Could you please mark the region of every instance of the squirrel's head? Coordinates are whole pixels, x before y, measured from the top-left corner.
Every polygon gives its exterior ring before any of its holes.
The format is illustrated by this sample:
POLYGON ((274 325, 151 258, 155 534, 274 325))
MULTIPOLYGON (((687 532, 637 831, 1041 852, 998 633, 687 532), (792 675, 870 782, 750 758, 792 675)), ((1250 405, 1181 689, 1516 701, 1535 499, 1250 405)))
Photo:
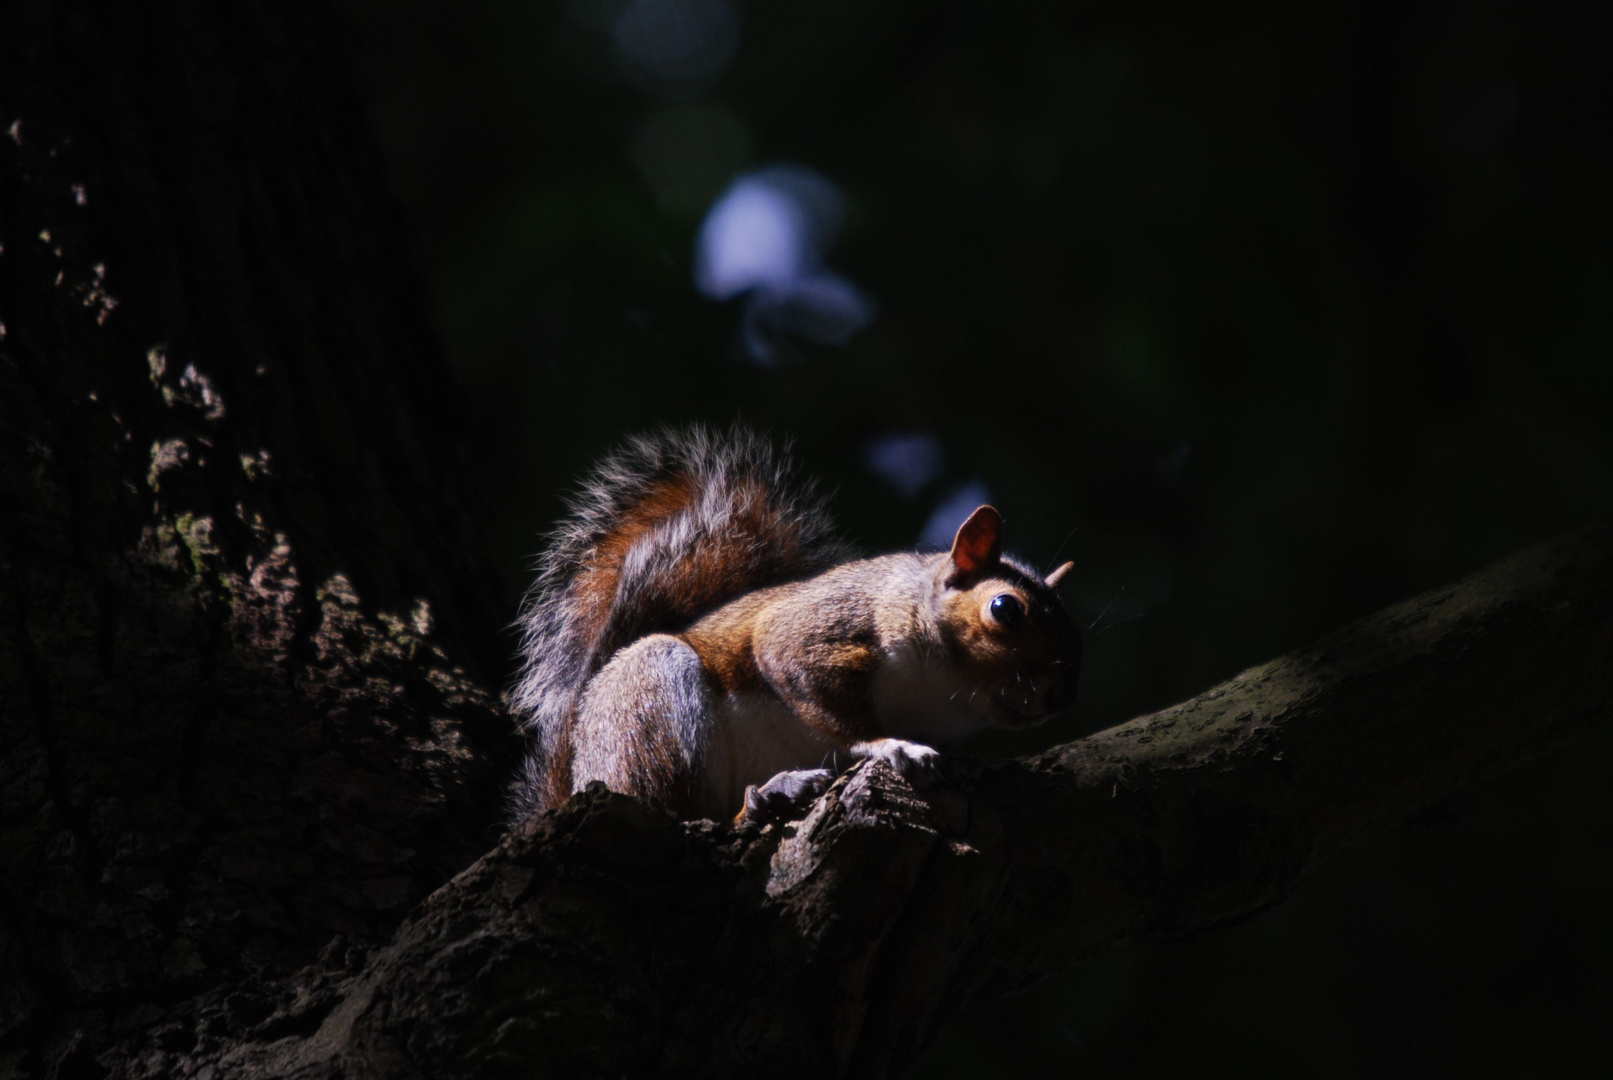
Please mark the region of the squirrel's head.
POLYGON ((991 725, 1010 728, 1034 725, 1065 709, 1073 702, 1082 649, 1080 635, 1056 593, 1056 586, 1073 564, 1066 563, 1045 577, 1002 553, 1002 517, 992 506, 982 505, 961 525, 943 565, 942 624, 944 638, 960 673, 971 687, 972 709, 985 714, 991 725))

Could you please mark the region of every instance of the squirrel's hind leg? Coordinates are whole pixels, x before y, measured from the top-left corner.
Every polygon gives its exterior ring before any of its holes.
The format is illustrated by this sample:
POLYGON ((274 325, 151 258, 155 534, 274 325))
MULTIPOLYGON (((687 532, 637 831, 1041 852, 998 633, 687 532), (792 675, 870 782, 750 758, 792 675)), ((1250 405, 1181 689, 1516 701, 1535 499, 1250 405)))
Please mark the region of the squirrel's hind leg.
POLYGON ((602 780, 611 789, 661 803, 684 819, 706 815, 706 771, 713 719, 705 672, 695 651, 677 638, 658 634, 642 638, 617 654, 588 684, 572 728, 572 791, 579 791, 591 781, 602 780))

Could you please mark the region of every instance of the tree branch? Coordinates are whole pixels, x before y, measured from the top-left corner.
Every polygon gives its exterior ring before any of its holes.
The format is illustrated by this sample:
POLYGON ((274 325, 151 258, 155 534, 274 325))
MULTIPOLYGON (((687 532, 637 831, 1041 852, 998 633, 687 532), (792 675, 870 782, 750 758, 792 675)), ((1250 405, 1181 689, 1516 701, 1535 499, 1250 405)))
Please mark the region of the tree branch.
MULTIPOLYGON (((920 794, 881 764, 853 768, 797 823, 729 834, 708 823, 685 824, 601 787, 522 827, 424 903, 385 949, 351 975, 330 968, 309 977, 325 991, 303 997, 308 1037, 239 1048, 228 1064, 241 1075, 490 1076, 521 1071, 641 1075, 885 1075, 911 1058, 952 1011, 1014 989, 1113 943, 1184 934, 1249 914, 1282 898, 1310 867, 1343 845, 1397 823, 1439 797, 1608 716, 1611 695, 1603 672, 1613 649, 1613 529, 1603 527, 1530 550, 1460 583, 1388 609, 1299 652, 1248 671, 1188 702, 1022 761, 958 767, 955 780, 920 794)), ((272 1030, 297 1018, 294 1008, 267 1022, 272 1030)))

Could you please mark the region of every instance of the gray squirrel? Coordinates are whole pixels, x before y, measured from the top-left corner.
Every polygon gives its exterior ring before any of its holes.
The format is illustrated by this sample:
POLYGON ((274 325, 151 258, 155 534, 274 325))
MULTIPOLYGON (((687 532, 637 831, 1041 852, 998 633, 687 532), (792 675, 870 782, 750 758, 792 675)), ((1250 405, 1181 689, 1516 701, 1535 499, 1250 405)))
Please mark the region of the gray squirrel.
POLYGON ((635 438, 589 473, 543 557, 520 616, 524 668, 511 702, 532 733, 532 748, 513 796, 518 816, 556 807, 592 781, 660 803, 684 819, 767 817, 821 793, 833 777, 828 762, 879 757, 912 779, 935 768, 936 749, 976 730, 1033 726, 1071 704, 1081 655, 1080 637, 1054 590, 1071 563, 1045 576, 1001 552, 1001 516, 983 505, 960 527, 949 551, 857 558, 835 537, 820 495, 767 440, 741 427, 719 434, 694 427, 635 438))

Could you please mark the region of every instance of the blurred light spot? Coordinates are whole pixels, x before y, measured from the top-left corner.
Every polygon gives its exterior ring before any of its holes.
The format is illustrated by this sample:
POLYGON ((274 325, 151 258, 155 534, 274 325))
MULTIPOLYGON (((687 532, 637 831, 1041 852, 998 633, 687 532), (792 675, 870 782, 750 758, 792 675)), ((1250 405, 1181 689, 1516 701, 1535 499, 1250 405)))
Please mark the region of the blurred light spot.
POLYGON ((710 210, 699 234, 696 273, 697 286, 714 299, 727 299, 758 286, 781 287, 821 268, 822 253, 837 235, 844 204, 838 189, 815 171, 791 166, 776 166, 739 177, 710 210))
POLYGON ((747 298, 742 327, 742 339, 747 353, 760 364, 773 364, 788 355, 785 338, 799 337, 820 345, 843 347, 869 319, 872 306, 866 295, 845 279, 826 273, 814 277, 800 279, 787 289, 758 289, 747 298))
POLYGON ((740 176, 715 203, 702 224, 697 240, 695 279, 698 288, 713 299, 725 300, 747 293, 742 334, 747 352, 760 363, 776 361, 785 336, 798 336, 822 345, 842 345, 874 316, 871 299, 849 281, 827 270, 823 256, 836 238, 843 214, 843 197, 833 184, 813 170, 794 166, 777 166, 740 176))
POLYGON ((740 18, 729 0, 631 0, 614 20, 611 33, 624 74, 648 91, 672 97, 691 97, 708 88, 728 69, 737 51, 740 34, 740 18))
POLYGON ((750 137, 744 125, 732 111, 716 103, 696 103, 659 109, 649 118, 633 137, 628 154, 660 205, 675 217, 693 219, 714 200, 727 180, 750 162, 750 137))
POLYGON ((981 480, 975 479, 955 489, 943 499, 932 514, 921 533, 919 547, 949 550, 959 527, 978 506, 991 502, 989 490, 981 480))
POLYGON ((868 442, 864 448, 864 456, 869 468, 893 486, 905 497, 914 498, 922 488, 940 475, 945 469, 944 451, 939 440, 929 433, 893 433, 882 435, 868 442))

